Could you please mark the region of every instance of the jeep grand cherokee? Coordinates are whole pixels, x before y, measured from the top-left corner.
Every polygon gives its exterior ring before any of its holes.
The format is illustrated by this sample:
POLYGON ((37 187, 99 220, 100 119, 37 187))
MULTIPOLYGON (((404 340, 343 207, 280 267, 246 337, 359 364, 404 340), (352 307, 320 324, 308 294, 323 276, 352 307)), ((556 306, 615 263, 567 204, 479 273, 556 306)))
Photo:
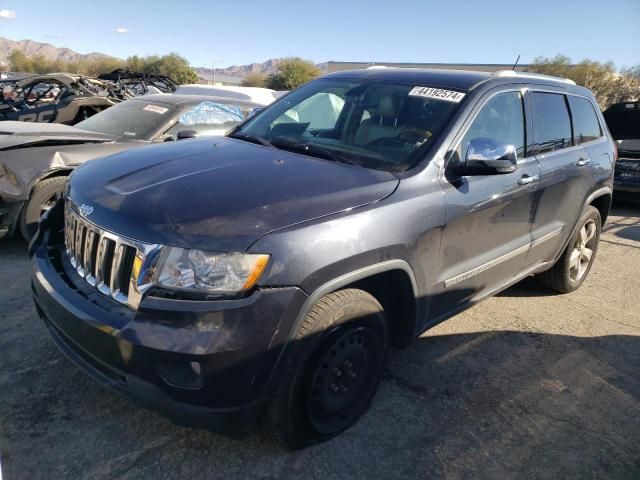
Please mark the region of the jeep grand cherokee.
POLYGON ((180 423, 235 434, 248 430, 259 418, 270 432, 294 448, 326 440, 348 428, 365 412, 377 389, 389 345, 403 346, 431 326, 532 274, 557 292, 572 292, 584 282, 595 258, 601 229, 610 208, 615 148, 591 92, 566 80, 526 74, 400 69, 377 69, 330 74, 298 88, 221 139, 204 139, 141 148, 84 164, 70 176, 63 200, 47 213, 31 246, 34 298, 38 311, 55 342, 80 367, 109 388, 180 423))

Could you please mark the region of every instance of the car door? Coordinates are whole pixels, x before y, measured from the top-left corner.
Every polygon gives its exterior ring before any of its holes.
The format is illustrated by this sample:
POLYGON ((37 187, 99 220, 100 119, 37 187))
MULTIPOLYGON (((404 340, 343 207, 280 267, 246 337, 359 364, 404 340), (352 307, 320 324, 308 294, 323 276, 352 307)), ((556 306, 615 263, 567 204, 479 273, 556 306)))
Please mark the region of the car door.
POLYGON ((531 112, 533 135, 533 149, 540 164, 541 178, 538 204, 532 230, 533 245, 527 261, 531 265, 553 259, 562 247, 571 233, 584 207, 584 202, 594 183, 593 163, 588 151, 574 139, 572 120, 567 95, 562 92, 540 91, 532 90, 528 96, 531 112))
POLYGON ((531 240, 531 227, 535 212, 535 198, 539 177, 539 166, 535 156, 527 156, 526 139, 526 119, 522 92, 517 90, 492 93, 479 109, 448 161, 455 162, 464 158, 470 141, 476 138, 490 138, 513 145, 516 149, 518 159, 516 171, 510 173, 470 176, 459 178, 446 173, 442 183, 446 206, 446 222, 442 235, 439 276, 440 293, 432 304, 435 314, 451 311, 498 289, 513 279, 523 268, 531 240))

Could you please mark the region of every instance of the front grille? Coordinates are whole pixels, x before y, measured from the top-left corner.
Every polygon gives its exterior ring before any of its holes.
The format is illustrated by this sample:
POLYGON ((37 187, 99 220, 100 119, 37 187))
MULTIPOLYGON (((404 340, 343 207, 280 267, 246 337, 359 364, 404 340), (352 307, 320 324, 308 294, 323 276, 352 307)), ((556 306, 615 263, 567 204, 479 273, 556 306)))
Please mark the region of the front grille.
POLYGON ((72 266, 81 278, 104 294, 135 309, 139 305, 140 297, 136 282, 141 269, 134 271, 134 265, 138 256, 140 265, 144 264, 145 257, 152 245, 143 244, 108 232, 82 218, 66 204, 65 209, 65 243, 67 255, 72 266), (132 287, 136 290, 134 298, 130 296, 132 287))

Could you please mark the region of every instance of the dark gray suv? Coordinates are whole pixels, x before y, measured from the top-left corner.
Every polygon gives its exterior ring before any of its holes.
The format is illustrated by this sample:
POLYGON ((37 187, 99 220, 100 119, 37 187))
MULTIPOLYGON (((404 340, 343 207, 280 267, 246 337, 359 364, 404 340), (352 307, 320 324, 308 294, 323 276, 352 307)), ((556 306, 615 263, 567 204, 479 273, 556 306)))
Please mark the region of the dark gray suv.
POLYGON ((259 419, 276 437, 295 448, 329 439, 352 425, 366 410, 377 389, 389 345, 402 346, 433 325, 533 274, 557 292, 571 292, 583 283, 593 263, 602 226, 610 206, 615 147, 591 93, 567 80, 526 74, 400 69, 374 69, 331 74, 298 88, 221 139, 194 140, 141 148, 87 163, 71 174, 64 198, 46 214, 31 245, 34 301, 47 329, 60 348, 87 373, 115 391, 180 423, 234 434, 245 432, 259 419))

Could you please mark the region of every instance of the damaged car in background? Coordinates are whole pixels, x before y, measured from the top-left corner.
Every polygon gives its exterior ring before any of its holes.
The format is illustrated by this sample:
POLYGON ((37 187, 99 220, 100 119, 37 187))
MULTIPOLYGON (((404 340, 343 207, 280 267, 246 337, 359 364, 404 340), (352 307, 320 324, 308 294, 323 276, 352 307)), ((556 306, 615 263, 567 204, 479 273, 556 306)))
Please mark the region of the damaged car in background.
POLYGON ((222 135, 244 121, 258 105, 248 101, 208 96, 159 94, 142 96, 120 103, 74 126, 20 122, 0 122, 0 238, 12 235, 17 228, 25 239, 29 239, 35 233, 40 216, 55 204, 63 189, 67 177, 75 167, 89 160, 155 142, 173 141, 204 136, 222 135))
POLYGON ((16 82, 3 86, 3 97, 0 106, 0 120, 11 120, 44 123, 61 123, 69 125, 73 125, 94 115, 131 96, 118 92, 112 83, 78 75, 66 74, 30 75, 16 82))
POLYGON ((618 159, 615 166, 614 187, 614 195, 617 199, 636 203, 640 203, 640 101, 618 103, 609 107, 603 114, 618 149, 618 159))
POLYGON ((129 71, 124 69, 117 69, 109 73, 98 75, 99 80, 111 82, 115 85, 117 91, 129 96, 137 96, 146 94, 161 93, 175 93, 179 85, 173 80, 167 76, 156 74, 145 73, 129 71))

